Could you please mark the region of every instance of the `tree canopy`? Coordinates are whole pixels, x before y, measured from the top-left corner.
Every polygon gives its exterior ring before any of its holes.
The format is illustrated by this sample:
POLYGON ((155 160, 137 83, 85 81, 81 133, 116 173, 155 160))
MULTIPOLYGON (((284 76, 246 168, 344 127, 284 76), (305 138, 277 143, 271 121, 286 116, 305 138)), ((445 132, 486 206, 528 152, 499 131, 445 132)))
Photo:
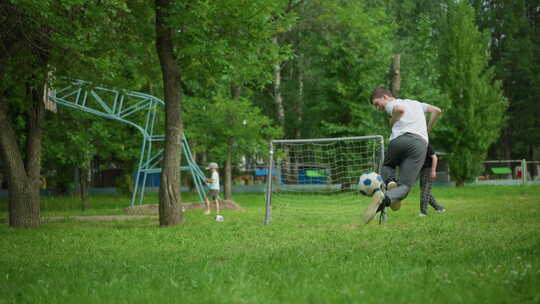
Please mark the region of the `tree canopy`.
POLYGON ((450 159, 450 169, 458 185, 463 185, 465 181, 470 181, 480 174, 483 168, 483 162, 490 146, 497 138, 504 119, 504 112, 507 105, 502 93, 500 82, 494 79, 495 75, 493 68, 488 66, 489 59, 488 40, 487 33, 479 31, 474 21, 474 9, 465 2, 449 3, 444 23, 444 31, 441 35, 440 60, 441 86, 451 99, 452 103, 445 115, 448 119, 447 128, 440 139, 445 148, 452 152, 450 159))

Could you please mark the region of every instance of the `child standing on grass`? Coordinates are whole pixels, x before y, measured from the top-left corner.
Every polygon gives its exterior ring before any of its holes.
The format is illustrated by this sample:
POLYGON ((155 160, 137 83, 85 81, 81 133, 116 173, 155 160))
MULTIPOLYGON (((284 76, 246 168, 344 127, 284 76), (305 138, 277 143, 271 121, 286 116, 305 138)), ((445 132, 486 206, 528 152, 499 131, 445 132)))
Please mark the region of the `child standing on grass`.
POLYGON ((444 207, 438 204, 433 196, 431 191, 432 185, 432 180, 436 179, 436 171, 438 160, 437 156, 435 152, 430 144, 428 144, 426 156, 423 166, 420 173, 420 186, 421 190, 420 199, 420 212, 419 216, 427 216, 427 208, 428 204, 432 206, 438 213, 442 213, 446 211, 444 207))
MULTIPOLYGON (((216 206, 216 215, 220 214, 219 200, 219 196, 220 186, 219 179, 218 166, 216 162, 211 162, 205 170, 211 170, 211 177, 207 179, 207 184, 208 182, 210 188, 209 195, 212 199, 216 206)), ((208 215, 211 213, 210 207, 210 203, 207 195, 205 201, 206 209, 205 214, 208 215)))

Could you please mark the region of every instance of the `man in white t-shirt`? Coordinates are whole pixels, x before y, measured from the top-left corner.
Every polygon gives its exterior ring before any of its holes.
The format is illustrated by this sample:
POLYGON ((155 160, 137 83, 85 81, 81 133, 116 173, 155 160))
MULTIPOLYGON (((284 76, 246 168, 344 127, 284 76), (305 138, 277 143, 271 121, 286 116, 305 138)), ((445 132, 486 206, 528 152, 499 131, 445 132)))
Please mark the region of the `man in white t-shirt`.
POLYGON ((438 107, 413 100, 395 99, 390 90, 383 88, 376 88, 371 97, 371 101, 378 110, 386 111, 390 117, 390 123, 392 131, 381 174, 387 189, 385 193, 379 191, 374 194, 372 203, 365 209, 363 219, 366 224, 374 218, 377 212, 381 211, 388 206, 395 211, 399 210, 402 201, 408 194, 418 176, 424 162, 429 139, 428 134, 442 112, 438 107), (399 183, 396 182, 395 170, 399 166, 400 176, 399 183), (426 112, 431 113, 429 121, 426 125, 426 112))
MULTIPOLYGON (((216 206, 216 215, 219 215, 220 211, 219 200, 219 196, 220 186, 218 168, 218 164, 212 161, 205 170, 211 170, 211 177, 207 179, 207 182, 210 190, 209 195, 212 199, 216 206)), ((209 215, 211 212, 210 207, 210 203, 207 196, 205 200, 206 209, 205 214, 209 215)))

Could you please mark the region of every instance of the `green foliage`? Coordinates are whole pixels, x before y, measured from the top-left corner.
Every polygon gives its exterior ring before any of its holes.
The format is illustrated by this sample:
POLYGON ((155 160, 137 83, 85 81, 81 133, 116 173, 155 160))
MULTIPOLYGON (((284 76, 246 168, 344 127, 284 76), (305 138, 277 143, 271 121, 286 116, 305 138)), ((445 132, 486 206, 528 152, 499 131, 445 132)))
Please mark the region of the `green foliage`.
MULTIPOLYGON (((448 209, 447 213, 418 218, 417 191, 411 193, 410 200, 400 211, 390 214, 390 220, 382 225, 357 226, 360 220, 358 212, 369 200, 359 201, 357 211, 343 216, 315 212, 310 218, 299 215, 286 222, 276 221, 266 226, 261 224, 264 213, 264 196, 260 194, 237 195, 236 200, 246 211, 224 210, 224 223, 218 223, 198 210, 186 211, 186 223, 181 229, 159 227, 157 219, 89 222, 69 219, 42 224, 39 232, 27 230, 13 230, 4 225, 0 225, 0 293, 4 302, 113 303, 141 302, 156 303, 220 303, 530 303, 539 298, 540 237, 538 233, 540 218, 540 187, 536 186, 484 186, 461 188, 434 188, 434 194, 448 209)), ((96 209, 86 210, 91 214, 122 214, 127 197, 92 197, 96 209)), ((45 215, 80 215, 77 201, 67 198, 45 198, 44 205, 64 204, 72 207, 62 213, 45 211, 45 215)))
POLYGON ((504 94, 508 98, 509 106, 507 110, 508 121, 504 128, 505 137, 494 145, 495 157, 518 159, 534 157, 534 148, 540 147, 540 137, 537 131, 540 122, 539 117, 540 105, 537 101, 540 94, 540 61, 538 57, 540 50, 540 29, 538 25, 540 21, 540 0, 518 0, 514 1, 502 0, 478 1, 472 1, 477 9, 478 21, 481 28, 489 31, 491 40, 490 47, 492 56, 490 64, 494 66, 497 78, 501 80, 504 94))
POLYGON ((279 57, 286 56, 286 49, 277 49, 271 42, 271 36, 295 21, 291 17, 273 20, 273 16, 280 14, 282 8, 277 1, 259 1, 229 0, 227 1, 202 1, 191 3, 176 1, 171 11, 171 17, 169 21, 172 27, 181 29, 175 35, 175 50, 178 56, 178 62, 182 68, 184 83, 188 92, 192 92, 202 94, 217 87, 233 85, 241 86, 248 84, 259 87, 271 81, 271 63, 279 57))
POLYGON ((127 196, 130 196, 133 192, 134 181, 129 171, 127 172, 121 176, 116 178, 115 182, 120 193, 127 196))
POLYGON ((450 170, 454 179, 460 185, 475 178, 482 169, 482 162, 485 158, 489 146, 498 138, 500 129, 504 120, 504 112, 506 108, 506 101, 502 94, 500 82, 494 80, 494 69, 488 67, 489 58, 488 45, 489 40, 486 32, 480 32, 474 22, 474 9, 464 1, 454 2, 450 1, 446 18, 442 29, 440 58, 441 78, 441 86, 446 94, 451 98, 452 104, 444 114, 444 119, 448 121, 448 128, 442 131, 440 139, 444 148, 450 153, 450 170))
MULTIPOLYGON (((30 41, 31 47, 27 49, 31 51, 36 51, 46 52, 48 65, 39 67, 46 74, 50 71, 60 77, 77 77, 87 80, 99 80, 99 83, 110 83, 114 79, 118 79, 125 63, 134 62, 127 60, 125 54, 117 51, 129 49, 131 58, 139 54, 137 46, 144 41, 148 44, 148 39, 138 39, 138 45, 133 35, 135 21, 124 1, 75 1, 71 0, 53 1, 23 1, 13 0, 12 3, 24 18, 22 30, 34 41, 30 41)), ((17 64, 20 72, 28 74, 28 70, 19 68, 28 64, 22 61, 17 64)), ((24 59, 23 54, 18 54, 14 59, 24 59)), ((25 43, 23 38, 20 43, 25 43)))
MULTIPOLYGON (((398 97, 417 100, 434 105, 446 110, 450 103, 449 97, 441 88, 440 81, 439 60, 441 28, 438 21, 444 13, 444 4, 447 0, 404 0, 402 1, 388 1, 386 5, 389 15, 396 21, 396 33, 393 43, 394 52, 400 55, 400 75, 401 85, 398 97)), ((438 133, 446 129, 447 120, 441 119, 430 135, 430 142, 438 149, 438 133)), ((389 72, 388 79, 388 87, 391 87, 389 72)))
MULTIPOLYGON (((25 138, 24 130, 27 124, 24 114, 30 104, 27 92, 29 87, 41 85, 47 80, 54 89, 66 84, 63 77, 81 78, 88 80, 99 80, 99 83, 132 84, 146 83, 140 78, 147 74, 139 72, 140 63, 151 62, 152 56, 145 55, 145 61, 138 51, 141 41, 146 41, 147 48, 139 48, 146 51, 149 45, 148 40, 134 39, 134 26, 135 20, 123 1, 84 1, 10 1, 21 20, 9 20, 18 16, 4 16, 6 23, 16 24, 20 27, 9 30, 25 32, 25 36, 16 41, 12 48, 18 51, 10 54, 11 58, 6 66, 6 76, 0 87, 4 98, 10 103, 10 114, 22 144, 25 138), (139 44, 125 43, 128 41, 139 41, 139 44), (130 53, 131 60, 126 59, 126 53, 130 53)), ((120 148, 114 143, 98 142, 100 137, 106 136, 108 125, 88 115, 61 111, 59 115, 49 115, 50 121, 46 128, 44 151, 46 163, 56 158, 59 166, 68 164, 85 163, 99 151, 108 157, 106 150, 120 148)), ((21 143, 20 148, 24 153, 24 147, 21 143)), ((129 140, 119 139, 123 143, 129 140)), ((124 154, 122 158, 129 158, 124 154)))
MULTIPOLYGON (((345 136, 353 135, 380 134, 382 123, 373 123, 385 121, 381 116, 373 116, 367 101, 373 87, 383 83, 391 53, 391 43, 394 27, 381 7, 371 7, 360 2, 326 1, 308 1, 299 6, 297 11, 298 19, 297 24, 289 31, 279 36, 281 43, 290 45, 294 55, 291 59, 282 64, 283 94, 286 117, 286 138, 295 138, 298 128, 302 137, 345 136), (300 80, 303 90, 303 95, 299 96, 300 80), (298 118, 300 114, 302 119, 299 126, 298 118)), ((266 113, 275 113, 272 102, 268 100, 268 96, 262 96, 260 102, 266 113)))
POLYGON ((242 155, 255 155, 265 151, 270 139, 279 138, 282 134, 280 129, 273 126, 271 120, 262 114, 260 109, 256 107, 246 98, 231 99, 222 95, 218 95, 211 100, 189 98, 184 104, 186 132, 189 139, 196 142, 196 151, 208 151, 210 158, 220 162, 224 161, 228 152, 233 152, 234 161, 238 161, 242 155))
POLYGON ((439 51, 439 38, 437 21, 426 15, 420 15, 416 20, 416 24, 415 31, 409 36, 402 39, 399 43, 401 58, 401 96, 426 102, 440 107, 445 109, 449 102, 448 97, 440 90, 439 51))
MULTIPOLYGON (((133 172, 140 150, 142 135, 134 128, 117 121, 112 121, 87 113, 71 109, 60 107, 58 113, 51 115, 47 123, 43 145, 43 168, 45 173, 58 171, 58 168, 72 167, 87 168, 96 157, 108 167, 122 167, 128 175, 133 172)), ((50 177, 62 179, 65 174, 58 172, 50 177)))
POLYGON ((326 122, 331 135, 364 135, 381 134, 384 127, 381 115, 371 115, 372 110, 369 99, 372 89, 382 82, 391 57, 392 24, 386 20, 387 16, 382 9, 374 8, 366 9, 362 5, 351 3, 350 7, 334 4, 319 18, 327 24, 328 31, 322 33, 322 42, 317 48, 321 55, 316 62, 321 66, 325 66, 323 86, 326 90, 327 110, 335 115, 325 115, 324 121, 326 122), (345 127, 344 132, 331 132, 340 129, 331 127, 336 126, 345 127))

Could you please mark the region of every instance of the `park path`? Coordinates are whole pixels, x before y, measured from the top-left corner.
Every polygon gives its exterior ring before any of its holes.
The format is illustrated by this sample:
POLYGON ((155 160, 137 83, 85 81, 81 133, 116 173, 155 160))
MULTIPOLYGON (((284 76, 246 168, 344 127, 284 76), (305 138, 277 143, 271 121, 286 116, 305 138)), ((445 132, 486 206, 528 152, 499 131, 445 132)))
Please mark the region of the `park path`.
MULTIPOLYGON (((93 216, 51 216, 41 217, 41 223, 50 222, 54 222, 70 220, 83 221, 123 221, 128 220, 151 219, 158 219, 158 215, 97 215, 93 216)), ((5 217, 0 218, 0 223, 7 223, 7 218, 5 217)))

